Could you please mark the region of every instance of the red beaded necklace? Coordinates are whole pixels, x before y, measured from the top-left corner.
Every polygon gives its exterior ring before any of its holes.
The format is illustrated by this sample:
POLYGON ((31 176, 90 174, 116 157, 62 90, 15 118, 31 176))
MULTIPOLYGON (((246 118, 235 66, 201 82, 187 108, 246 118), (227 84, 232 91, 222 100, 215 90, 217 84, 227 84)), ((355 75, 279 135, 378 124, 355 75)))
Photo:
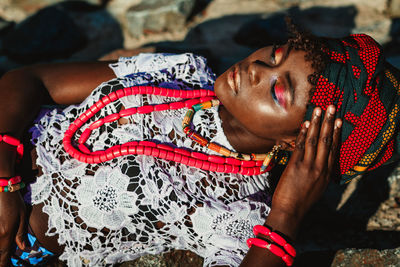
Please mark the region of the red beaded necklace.
MULTIPOLYGON (((123 117, 127 117, 137 113, 142 114, 166 110, 174 110, 184 108, 190 108, 194 105, 215 99, 215 95, 213 91, 204 89, 192 90, 179 90, 149 86, 134 86, 120 89, 105 96, 95 103, 75 120, 69 127, 64 135, 63 142, 64 148, 69 155, 78 160, 90 164, 94 164, 104 162, 121 156, 130 155, 147 155, 180 163, 190 166, 213 172, 236 173, 244 175, 257 175, 261 173, 260 167, 262 166, 263 160, 259 156, 254 160, 241 160, 236 157, 225 157, 206 154, 151 141, 135 141, 113 146, 103 151, 90 151, 85 144, 93 130, 107 123, 113 122, 123 117), (107 105, 123 97, 140 94, 158 95, 168 97, 183 98, 184 100, 166 104, 150 105, 146 105, 125 109, 117 113, 111 114, 92 123, 83 131, 78 140, 78 149, 73 146, 71 140, 77 130, 99 111, 107 105)), ((273 167, 269 165, 264 171, 268 171, 273 167)), ((193 135, 191 131, 185 130, 193 135)))

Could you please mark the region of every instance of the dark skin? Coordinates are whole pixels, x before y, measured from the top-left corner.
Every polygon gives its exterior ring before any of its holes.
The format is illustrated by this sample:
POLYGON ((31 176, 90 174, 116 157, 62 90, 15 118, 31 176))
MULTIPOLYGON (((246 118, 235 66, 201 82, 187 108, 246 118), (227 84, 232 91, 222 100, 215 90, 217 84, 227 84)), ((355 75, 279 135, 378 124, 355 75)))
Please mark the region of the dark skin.
MULTIPOLYGON (((308 130, 304 125, 299 134, 299 129, 306 107, 308 92, 311 87, 307 81, 307 76, 313 71, 309 63, 304 60, 304 51, 290 51, 284 45, 281 51, 276 50, 271 60, 272 47, 268 47, 257 51, 231 68, 217 79, 215 86, 215 92, 224 105, 220 112, 224 129, 229 141, 239 152, 266 152, 275 144, 280 144, 285 148, 294 148, 289 144, 297 138, 297 144, 289 164, 281 178, 273 198, 272 208, 266 222, 275 229, 281 231, 294 240, 301 220, 311 205, 317 201, 328 183, 332 170, 339 137, 339 126, 334 130, 334 123, 340 125, 340 120, 335 122, 332 115, 327 116, 320 127, 319 115, 314 117, 308 130), (232 78, 228 78, 233 69, 240 70, 241 86, 232 88, 232 78), (290 93, 291 87, 296 90, 295 97, 290 93), (277 87, 271 94, 272 84, 277 87), (288 72, 291 80, 289 85, 288 72)), ((31 124, 39 109, 40 105, 52 103, 67 105, 80 103, 102 82, 115 77, 107 62, 77 63, 38 65, 10 72, 4 75, 0 81, 0 99, 13 103, 12 107, 2 104, 0 113, 8 116, 0 116, 0 131, 17 137, 21 136, 23 130, 31 124)), ((27 214, 20 193, 0 193, 0 266, 7 266, 13 242, 23 248, 27 214)), ((29 217, 29 223, 38 239, 45 247, 56 253, 63 252, 57 243, 57 237, 44 236, 47 229, 47 215, 41 212, 41 206, 34 205, 29 217)), ((282 266, 282 260, 265 250, 252 247, 241 266, 282 266)), ((14 164, 15 152, 4 144, 0 144, 0 177, 9 177, 15 175, 14 164)))

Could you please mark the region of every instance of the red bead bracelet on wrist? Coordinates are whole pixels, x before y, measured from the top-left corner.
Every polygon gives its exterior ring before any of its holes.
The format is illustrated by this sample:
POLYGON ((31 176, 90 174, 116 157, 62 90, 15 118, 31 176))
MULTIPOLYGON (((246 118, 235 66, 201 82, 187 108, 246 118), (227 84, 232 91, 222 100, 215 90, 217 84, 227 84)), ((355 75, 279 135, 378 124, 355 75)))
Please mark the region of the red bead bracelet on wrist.
POLYGON ((15 176, 8 179, 2 178, 0 178, 0 186, 8 186, 9 184, 14 185, 21 182, 21 176, 15 176))
MULTIPOLYGON (((150 141, 135 141, 113 146, 104 151, 97 151, 93 152, 89 150, 85 143, 91 135, 92 131, 106 123, 114 122, 121 118, 133 115, 137 113, 142 114, 166 110, 174 110, 184 108, 190 108, 194 105, 215 99, 215 95, 213 91, 203 89, 195 90, 179 90, 148 86, 134 86, 120 89, 105 96, 95 103, 75 120, 69 127, 64 135, 63 142, 64 148, 68 154, 78 160, 89 164, 105 162, 120 156, 131 155, 149 155, 163 159, 174 161, 179 163, 209 171, 229 173, 238 173, 244 175, 257 175, 262 173, 260 169, 263 162, 262 156, 255 156, 246 158, 239 155, 237 157, 227 156, 226 148, 218 147, 213 143, 211 143, 195 133, 188 127, 189 123, 185 115, 184 124, 184 132, 193 140, 204 146, 221 153, 225 157, 196 152, 191 152, 185 149, 175 147, 165 144, 161 144, 150 141), (94 115, 107 105, 123 97, 139 94, 144 94, 157 95, 169 97, 182 98, 186 100, 174 102, 167 104, 147 105, 125 109, 117 113, 111 114, 92 123, 83 131, 78 140, 78 148, 73 147, 71 140, 79 128, 89 121, 94 115)), ((268 171, 272 168, 271 164, 263 171, 268 171)), ((209 107, 209 103, 200 107, 209 107)))
POLYGON ((254 245, 261 248, 265 248, 267 249, 274 254, 279 257, 281 257, 287 266, 292 266, 294 260, 293 257, 288 254, 281 248, 279 246, 261 239, 257 238, 250 238, 247 240, 247 244, 250 249, 252 245, 254 245))
POLYGON ((285 251, 293 257, 297 256, 296 255, 296 251, 293 246, 286 242, 286 240, 281 236, 275 232, 270 230, 268 227, 261 225, 257 225, 253 227, 253 232, 256 237, 258 234, 262 234, 268 237, 273 241, 275 242, 283 248, 285 249, 285 251))

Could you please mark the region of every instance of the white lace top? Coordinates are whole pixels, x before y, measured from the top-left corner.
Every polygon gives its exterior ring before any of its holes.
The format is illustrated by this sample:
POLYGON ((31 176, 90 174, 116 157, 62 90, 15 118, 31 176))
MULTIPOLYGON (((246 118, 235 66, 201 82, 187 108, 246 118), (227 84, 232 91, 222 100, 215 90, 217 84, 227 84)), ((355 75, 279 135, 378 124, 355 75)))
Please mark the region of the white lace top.
MULTIPOLYGON (((63 134, 75 118, 103 96, 123 87, 142 84, 150 84, 178 89, 206 88, 211 90, 215 77, 206 65, 205 59, 191 54, 174 55, 156 54, 143 54, 130 58, 123 58, 110 66, 118 77, 97 87, 83 103, 63 109, 55 109, 46 113, 32 129, 33 142, 37 145, 37 164, 42 167, 43 173, 31 187, 33 204, 44 203, 44 210, 49 216, 48 235, 59 234, 59 244, 65 245, 64 253, 59 257, 70 266, 100 266, 134 259, 148 253, 154 254, 173 249, 190 250, 205 258, 204 266, 226 265, 238 266, 247 251, 246 239, 252 236, 252 227, 256 224, 262 224, 269 211, 269 195, 264 191, 267 187, 266 175, 249 177, 236 174, 231 175, 206 171, 149 156, 123 156, 101 164, 85 164, 69 156, 64 150, 62 144, 63 134)), ((86 143, 92 150, 103 150, 111 146, 131 141, 152 140, 207 153, 213 153, 188 139, 183 132, 181 125, 186 109, 132 115, 128 122, 111 123, 96 129, 86 143)), ((193 120, 195 129, 208 139, 232 149, 222 130, 217 108, 197 112, 193 120)), ((149 104, 175 101, 178 99, 147 95, 128 96, 107 106, 96 115, 95 119, 117 112, 121 109, 149 104)), ((84 124, 82 130, 89 126, 84 124)))

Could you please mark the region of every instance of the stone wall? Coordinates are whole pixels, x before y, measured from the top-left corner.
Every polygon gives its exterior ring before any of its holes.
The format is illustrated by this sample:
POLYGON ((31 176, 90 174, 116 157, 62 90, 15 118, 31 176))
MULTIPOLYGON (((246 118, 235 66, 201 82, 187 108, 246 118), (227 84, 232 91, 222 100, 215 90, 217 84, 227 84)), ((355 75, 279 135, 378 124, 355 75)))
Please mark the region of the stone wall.
POLYGON ((182 52, 187 51, 198 53, 208 57, 216 72, 220 72, 230 64, 250 53, 254 48, 283 38, 285 30, 282 18, 286 13, 296 18, 296 22, 318 35, 341 36, 356 32, 368 33, 386 46, 391 61, 399 66, 400 58, 397 47, 400 41, 400 0, 89 0, 81 1, 59 0, 0 0, 0 73, 25 64, 41 61, 76 60, 92 60, 100 58, 118 49, 127 53, 133 49, 137 50, 149 45, 156 51, 182 52))

